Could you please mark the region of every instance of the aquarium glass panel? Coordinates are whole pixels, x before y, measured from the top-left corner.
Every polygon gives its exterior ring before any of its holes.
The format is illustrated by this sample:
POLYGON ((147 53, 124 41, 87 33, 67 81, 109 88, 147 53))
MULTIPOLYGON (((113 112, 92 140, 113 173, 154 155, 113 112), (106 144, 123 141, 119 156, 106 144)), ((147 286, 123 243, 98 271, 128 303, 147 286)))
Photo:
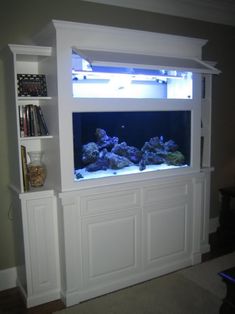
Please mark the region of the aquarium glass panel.
POLYGON ((152 111, 150 112, 93 112, 73 113, 74 164, 74 179, 77 181, 96 178, 154 171, 159 171, 169 169, 181 168, 190 166, 191 111, 152 111))
POLYGON ((193 72, 164 69, 155 69, 133 68, 121 66, 101 66, 93 65, 73 51, 72 56, 72 77, 73 97, 78 98, 138 98, 143 99, 147 98, 160 99, 193 99, 193 72))

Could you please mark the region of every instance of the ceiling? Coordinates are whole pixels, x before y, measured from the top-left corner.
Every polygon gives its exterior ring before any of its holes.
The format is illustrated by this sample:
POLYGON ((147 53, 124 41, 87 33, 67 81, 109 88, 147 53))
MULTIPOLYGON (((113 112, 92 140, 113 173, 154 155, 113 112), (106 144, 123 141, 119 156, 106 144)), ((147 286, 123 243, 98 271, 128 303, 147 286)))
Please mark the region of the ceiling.
POLYGON ((112 5, 121 7, 137 9, 145 11, 153 12, 194 19, 227 25, 235 26, 235 0, 82 0, 82 1, 99 3, 101 4, 112 5))

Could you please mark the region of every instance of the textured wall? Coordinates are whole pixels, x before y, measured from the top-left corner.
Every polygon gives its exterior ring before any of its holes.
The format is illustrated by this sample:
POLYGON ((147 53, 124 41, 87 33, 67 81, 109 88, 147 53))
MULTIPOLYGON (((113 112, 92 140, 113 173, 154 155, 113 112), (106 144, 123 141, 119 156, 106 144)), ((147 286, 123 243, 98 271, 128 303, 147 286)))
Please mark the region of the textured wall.
MULTIPOLYGON (((58 19, 72 21, 93 23, 153 31, 209 39, 208 43, 203 51, 204 59, 214 60, 218 62, 218 68, 224 72, 214 79, 212 125, 212 164, 215 168, 212 178, 211 209, 210 217, 218 217, 219 207, 218 187, 235 184, 235 149, 234 128, 235 112, 233 78, 235 67, 234 55, 232 47, 235 35, 235 28, 226 26, 169 16, 139 11, 89 3, 83 3, 78 0, 52 0, 48 1, 42 0, 37 2, 26 0, 17 1, 9 0, 4 0, 4 8, 0 13, 0 49, 9 43, 30 43, 31 36, 43 27, 52 19, 58 19)), ((8 189, 9 179, 9 171, 7 143, 8 137, 6 130, 6 117, 7 106, 4 95, 4 75, 0 61, 0 143, 1 147, 0 164, 0 270, 15 266, 14 251, 11 220, 9 219, 10 197, 8 189)))

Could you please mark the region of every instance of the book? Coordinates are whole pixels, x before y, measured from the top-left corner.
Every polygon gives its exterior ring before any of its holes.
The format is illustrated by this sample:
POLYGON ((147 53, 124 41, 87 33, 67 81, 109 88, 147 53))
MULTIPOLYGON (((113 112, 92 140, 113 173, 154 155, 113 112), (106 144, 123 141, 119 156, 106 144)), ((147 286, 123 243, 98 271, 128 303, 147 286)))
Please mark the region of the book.
POLYGON ((29 111, 30 127, 30 136, 34 136, 36 135, 35 132, 35 125, 36 127, 35 123, 33 111, 34 109, 33 110, 34 106, 33 105, 29 105, 29 111))
POLYGON ((26 136, 30 136, 30 110, 29 112, 30 108, 29 110, 30 106, 29 108, 30 105, 26 105, 25 107, 25 111, 26 127, 26 136))
POLYGON ((22 170, 23 182, 24 190, 25 192, 29 191, 29 184, 28 171, 27 164, 26 147, 23 145, 21 145, 21 154, 22 170))
POLYGON ((41 133, 41 135, 49 135, 48 129, 46 124, 42 110, 40 106, 37 106, 37 113, 40 127, 41 133))
POLYGON ((36 105, 31 104, 27 104, 19 107, 19 119, 20 137, 44 136, 49 135, 49 133, 45 119, 41 107, 36 105))
POLYGON ((37 106, 33 106, 33 116, 35 127, 35 136, 40 136, 42 135, 40 125, 39 119, 37 113, 37 106))
POLYGON ((20 137, 24 137, 25 133, 24 132, 24 106, 19 106, 19 119, 20 133, 20 137))
POLYGON ((23 122, 24 136, 25 138, 27 135, 27 131, 28 133, 27 128, 27 123, 26 114, 26 110, 25 106, 22 106, 23 118, 23 122))

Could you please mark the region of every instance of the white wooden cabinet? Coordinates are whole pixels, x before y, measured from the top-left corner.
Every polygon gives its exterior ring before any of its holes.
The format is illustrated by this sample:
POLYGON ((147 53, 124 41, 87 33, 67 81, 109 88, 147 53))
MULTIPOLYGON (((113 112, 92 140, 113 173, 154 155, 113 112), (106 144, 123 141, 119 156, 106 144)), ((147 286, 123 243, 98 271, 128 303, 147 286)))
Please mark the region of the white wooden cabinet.
POLYGON ((215 70, 201 61, 201 48, 206 42, 205 40, 93 25, 57 21, 53 21, 50 27, 35 37, 36 46, 10 45, 10 57, 8 71, 9 124, 11 128, 9 146, 11 186, 13 204, 17 255, 17 280, 29 308, 61 297, 68 306, 90 298, 134 284, 200 262, 202 253, 209 250, 208 235, 210 184, 210 155, 211 73, 215 70), (98 112, 141 111, 145 109, 149 111, 185 110, 191 113, 190 165, 181 169, 146 172, 100 179, 79 181, 74 180, 74 165, 72 116, 74 112, 98 112), (73 47, 97 51, 107 51, 122 58, 131 53, 138 54, 145 62, 149 56, 154 56, 153 60, 167 60, 166 55, 172 61, 177 61, 177 68, 182 64, 187 67, 192 66, 196 73, 194 81, 194 95, 192 99, 177 100, 159 99, 75 99, 72 94, 71 72, 72 68, 71 54, 73 47), (24 191, 21 154, 21 145, 25 146, 27 151, 38 150, 45 152, 44 162, 47 169, 47 176, 45 186, 24 191), (41 106, 49 129, 49 136, 21 137, 19 122, 19 108, 28 103, 41 106), (19 97, 17 93, 17 73, 45 74, 47 79, 48 97, 19 97), (204 70, 206 91, 201 101, 201 80, 204 70), (204 146, 202 155, 200 149, 200 137, 204 137, 204 146))
POLYGON ((201 208, 204 174, 180 176, 158 180, 142 181, 135 183, 118 184, 107 187, 100 187, 78 191, 60 193, 61 204, 60 213, 61 231, 61 246, 64 253, 61 265, 62 283, 61 289, 64 302, 69 306, 89 298, 93 297, 173 271, 200 262, 201 258, 201 240, 200 235, 202 214, 202 206, 201 208))
POLYGON ((55 161, 58 154, 58 146, 56 137, 58 126, 56 99, 50 95, 55 95, 56 87, 56 81, 52 80, 55 75, 53 68, 52 55, 52 47, 46 47, 29 46, 19 45, 9 45, 10 52, 6 61, 9 67, 7 72, 11 82, 8 92, 9 108, 9 126, 11 129, 9 133, 10 139, 9 143, 10 155, 10 169, 11 183, 10 188, 12 193, 16 247, 17 267, 17 282, 21 289, 28 307, 33 306, 60 298, 60 280, 58 246, 57 211, 57 200, 54 189, 58 183, 58 165, 55 161), (26 148, 26 152, 33 151, 42 151, 46 154, 43 161, 47 169, 47 176, 45 185, 37 188, 31 188, 26 192, 23 179, 21 147, 22 145, 26 148), (29 136, 23 135, 20 131, 20 121, 19 114, 21 106, 30 105, 41 106, 50 133, 46 136, 29 136), (27 96, 23 97, 18 95, 17 74, 45 74, 47 80, 48 96, 44 97, 31 97, 27 96))
POLYGON ((24 295, 27 307, 35 306, 44 303, 60 298, 59 256, 58 247, 57 213, 56 198, 53 191, 49 191, 41 193, 40 192, 28 194, 19 194, 12 190, 13 206, 14 228, 17 250, 17 283, 24 295))

